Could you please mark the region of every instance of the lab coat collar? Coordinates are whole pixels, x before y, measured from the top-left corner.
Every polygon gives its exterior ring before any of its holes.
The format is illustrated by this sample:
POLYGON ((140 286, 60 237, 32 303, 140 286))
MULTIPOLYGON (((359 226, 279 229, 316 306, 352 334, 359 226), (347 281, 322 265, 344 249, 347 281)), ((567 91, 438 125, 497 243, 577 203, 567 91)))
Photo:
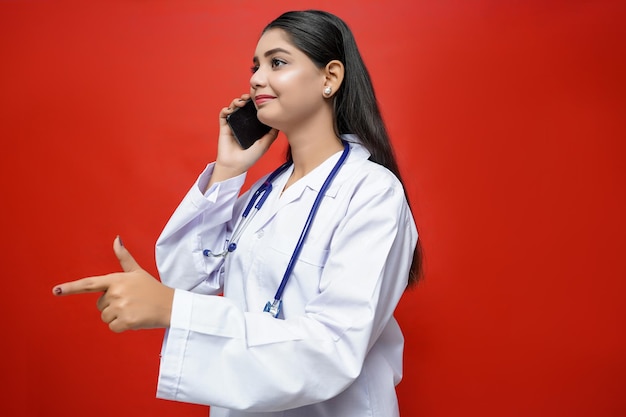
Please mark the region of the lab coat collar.
MULTIPOLYGON (((306 188, 319 192, 324 182, 342 154, 342 150, 334 154, 313 170, 285 190, 281 199, 292 200, 300 196, 306 188)), ((362 145, 358 137, 352 134, 342 135, 341 138, 349 143, 350 149, 348 157, 339 171, 346 169, 344 168, 355 161, 369 158, 370 154, 362 145)), ((326 191, 324 196, 335 197, 341 181, 337 181, 333 181, 326 191)), ((293 170, 293 165, 282 177, 280 183, 280 190, 282 191, 286 182, 293 170)))
MULTIPOLYGON (((285 190, 284 187, 293 170, 293 165, 273 181, 273 191, 266 203, 271 209, 260 211, 259 228, 269 221, 281 208, 299 199, 307 189, 318 192, 341 155, 342 151, 339 151, 285 190)), ((350 149, 348 157, 340 169, 337 175, 327 189, 324 195, 328 197, 335 198, 342 184, 346 177, 345 174, 361 162, 369 158, 370 154, 362 145, 358 137, 354 135, 342 135, 341 138, 349 143, 350 149)))

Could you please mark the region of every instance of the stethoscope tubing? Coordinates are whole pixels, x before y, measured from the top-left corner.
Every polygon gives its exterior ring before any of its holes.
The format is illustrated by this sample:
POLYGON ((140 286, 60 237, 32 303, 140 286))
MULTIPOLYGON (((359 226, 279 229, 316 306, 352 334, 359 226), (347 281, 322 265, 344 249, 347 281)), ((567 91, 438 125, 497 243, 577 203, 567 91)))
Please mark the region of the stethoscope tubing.
POLYGON ((344 149, 339 159, 331 171, 320 189, 305 223, 299 239, 295 247, 280 284, 274 297, 275 301, 280 301, 284 290, 294 268, 296 262, 303 247, 304 243, 316 214, 322 201, 324 195, 343 164, 347 158, 349 151, 349 143, 343 140, 344 149))
MULTIPOLYGON (((314 219, 325 194, 330 185, 347 158, 349 153, 350 147, 348 141, 342 140, 344 149, 338 160, 325 180, 316 197, 293 252, 276 292, 273 303, 269 302, 265 306, 264 311, 269 312, 276 318, 280 315, 282 307, 282 298, 284 290, 292 273, 314 219)), ((234 230, 226 250, 218 254, 212 253, 208 248, 203 251, 204 256, 219 257, 223 257, 236 250, 238 241, 244 231, 255 215, 260 209, 271 192, 273 188, 272 184, 273 180, 291 166, 292 162, 288 161, 280 166, 269 175, 253 194, 242 214, 242 218, 238 223, 234 230)))

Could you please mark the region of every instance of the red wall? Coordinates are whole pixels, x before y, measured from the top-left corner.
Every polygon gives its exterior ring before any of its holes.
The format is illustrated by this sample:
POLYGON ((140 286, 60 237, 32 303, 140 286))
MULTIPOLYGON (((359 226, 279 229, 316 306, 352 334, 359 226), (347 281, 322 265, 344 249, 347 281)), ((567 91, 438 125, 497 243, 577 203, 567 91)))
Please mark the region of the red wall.
MULTIPOLYGON (((163 225, 203 165, 214 157, 218 110, 235 96, 247 90, 251 56, 261 27, 285 9, 317 7, 338 13, 352 26, 373 77, 381 105, 400 158, 426 253, 426 280, 404 298, 397 313, 407 337, 405 379, 398 388, 403 416, 626 416, 626 338, 624 334, 626 282, 623 236, 626 232, 625 153, 625 3, 618 1, 384 1, 320 1, 228 2, 177 1, 57 2, 32 0, 0 2, 0 90, 2 278, 4 293, 0 306, 3 328, 0 416, 205 416, 207 408, 154 399, 162 330, 113 334, 99 320, 94 295, 57 299, 49 292, 55 283, 119 269, 110 247, 117 233, 145 267, 154 273, 153 245, 163 225)), ((281 143, 252 175, 256 176, 277 164, 284 149, 281 143)))

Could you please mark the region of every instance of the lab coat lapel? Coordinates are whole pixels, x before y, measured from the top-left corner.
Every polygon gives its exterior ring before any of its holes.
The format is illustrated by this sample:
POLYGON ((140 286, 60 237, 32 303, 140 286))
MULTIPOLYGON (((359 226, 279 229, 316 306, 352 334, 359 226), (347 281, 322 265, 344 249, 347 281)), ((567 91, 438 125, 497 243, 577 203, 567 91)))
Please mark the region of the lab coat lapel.
POLYGON ((284 207, 299 200, 305 191, 307 185, 299 181, 297 182, 283 192, 285 183, 291 172, 291 169, 285 176, 281 178, 279 182, 275 182, 273 186, 272 194, 265 203, 263 209, 259 211, 257 217, 259 222, 255 222, 254 226, 255 232, 265 227, 267 223, 271 221, 278 212, 284 207), (281 192, 283 193, 281 197, 281 192))
MULTIPOLYGON (((323 163, 308 174, 293 184, 283 192, 284 187, 293 170, 293 166, 289 169, 275 181, 273 185, 272 196, 266 201, 264 209, 260 210, 258 216, 260 221, 254 225, 257 231, 262 228, 284 207, 290 204, 294 204, 301 199, 305 192, 313 192, 317 194, 334 166, 339 158, 339 153, 328 159, 323 163)), ((327 190, 325 195, 336 196, 338 179, 336 178, 327 190)), ((302 209, 308 212, 311 207, 303 207, 302 209)), ((312 207, 314 197, 311 203, 312 207)))

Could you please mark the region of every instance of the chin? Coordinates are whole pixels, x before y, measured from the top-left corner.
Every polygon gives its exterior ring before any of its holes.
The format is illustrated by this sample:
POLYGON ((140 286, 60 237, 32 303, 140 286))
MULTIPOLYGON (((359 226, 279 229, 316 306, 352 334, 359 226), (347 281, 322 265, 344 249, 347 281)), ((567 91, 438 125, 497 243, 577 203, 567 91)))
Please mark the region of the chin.
POLYGON ((276 119, 276 118, 269 117, 262 112, 258 112, 257 114, 257 118, 263 123, 273 128, 280 130, 281 129, 277 126, 280 124, 276 119))

